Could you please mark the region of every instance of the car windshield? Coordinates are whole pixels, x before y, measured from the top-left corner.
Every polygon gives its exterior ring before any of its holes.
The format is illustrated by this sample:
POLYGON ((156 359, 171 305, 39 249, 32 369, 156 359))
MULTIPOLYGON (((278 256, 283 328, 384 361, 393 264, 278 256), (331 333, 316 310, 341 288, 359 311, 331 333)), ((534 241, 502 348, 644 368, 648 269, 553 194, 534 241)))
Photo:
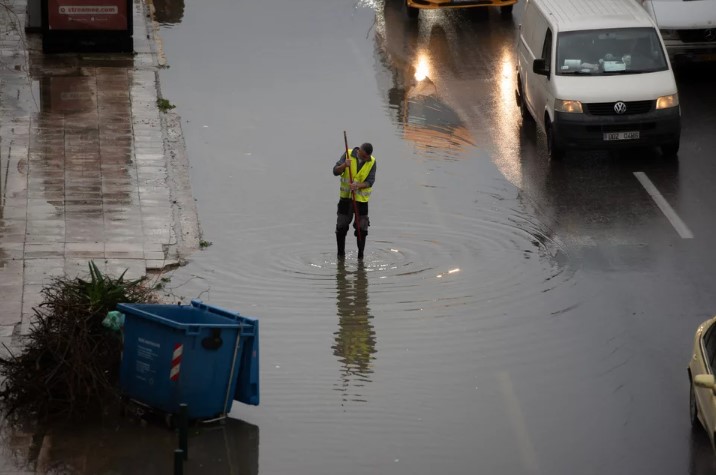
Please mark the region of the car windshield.
POLYGON ((561 75, 598 75, 637 74, 665 70, 669 68, 655 28, 644 28, 630 28, 563 32, 558 34, 557 51, 556 74, 561 75))

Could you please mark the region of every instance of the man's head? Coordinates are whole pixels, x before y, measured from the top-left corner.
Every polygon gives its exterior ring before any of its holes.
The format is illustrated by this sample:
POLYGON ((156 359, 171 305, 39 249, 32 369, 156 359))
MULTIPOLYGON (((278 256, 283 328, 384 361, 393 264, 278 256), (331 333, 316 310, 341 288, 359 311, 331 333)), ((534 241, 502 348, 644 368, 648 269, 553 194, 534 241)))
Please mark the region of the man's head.
POLYGON ((360 146, 359 151, 362 160, 366 160, 370 159, 371 156, 373 151, 373 148, 372 144, 368 143, 364 143, 360 146))

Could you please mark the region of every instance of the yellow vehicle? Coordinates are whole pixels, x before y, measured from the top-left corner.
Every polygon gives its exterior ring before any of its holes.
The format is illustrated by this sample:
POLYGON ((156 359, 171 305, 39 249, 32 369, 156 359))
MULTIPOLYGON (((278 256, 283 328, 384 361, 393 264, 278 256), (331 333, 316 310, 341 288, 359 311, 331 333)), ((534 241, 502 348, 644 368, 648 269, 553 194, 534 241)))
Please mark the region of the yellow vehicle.
POLYGON ((499 7, 503 15, 507 16, 511 14, 513 6, 519 0, 403 0, 409 17, 416 19, 421 9, 465 8, 490 7, 499 7))
POLYGON ((714 375, 716 359, 716 316, 700 324, 695 335, 692 356, 688 366, 688 372, 690 383, 690 416, 692 427, 696 428, 701 426, 705 429, 711 443, 712 447, 716 449, 716 380, 714 375))

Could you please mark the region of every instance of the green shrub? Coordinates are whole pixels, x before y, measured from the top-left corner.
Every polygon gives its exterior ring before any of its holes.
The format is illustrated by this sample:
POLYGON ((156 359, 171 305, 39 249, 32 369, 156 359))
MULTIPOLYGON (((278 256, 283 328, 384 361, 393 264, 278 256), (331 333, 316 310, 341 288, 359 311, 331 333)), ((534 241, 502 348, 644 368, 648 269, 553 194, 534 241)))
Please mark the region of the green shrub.
POLYGON ((34 309, 30 332, 24 339, 21 352, 0 359, 0 375, 4 379, 0 395, 4 400, 7 412, 22 410, 37 415, 40 420, 100 416, 105 409, 119 400, 118 380, 122 345, 121 335, 102 326, 103 318, 121 302, 137 303, 156 302, 156 297, 142 279, 124 280, 125 272, 117 278, 103 275, 93 262, 89 262, 90 279, 57 277, 41 290, 43 302, 34 309))

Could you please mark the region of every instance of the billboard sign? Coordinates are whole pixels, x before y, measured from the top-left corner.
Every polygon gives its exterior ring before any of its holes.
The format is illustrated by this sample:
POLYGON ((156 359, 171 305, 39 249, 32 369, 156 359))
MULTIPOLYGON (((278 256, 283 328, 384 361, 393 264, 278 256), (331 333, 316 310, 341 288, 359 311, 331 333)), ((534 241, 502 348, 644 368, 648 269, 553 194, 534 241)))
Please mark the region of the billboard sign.
POLYGON ((120 30, 128 30, 129 26, 128 19, 128 0, 47 0, 47 17, 48 21, 47 28, 51 30, 100 30, 105 31, 120 30))

